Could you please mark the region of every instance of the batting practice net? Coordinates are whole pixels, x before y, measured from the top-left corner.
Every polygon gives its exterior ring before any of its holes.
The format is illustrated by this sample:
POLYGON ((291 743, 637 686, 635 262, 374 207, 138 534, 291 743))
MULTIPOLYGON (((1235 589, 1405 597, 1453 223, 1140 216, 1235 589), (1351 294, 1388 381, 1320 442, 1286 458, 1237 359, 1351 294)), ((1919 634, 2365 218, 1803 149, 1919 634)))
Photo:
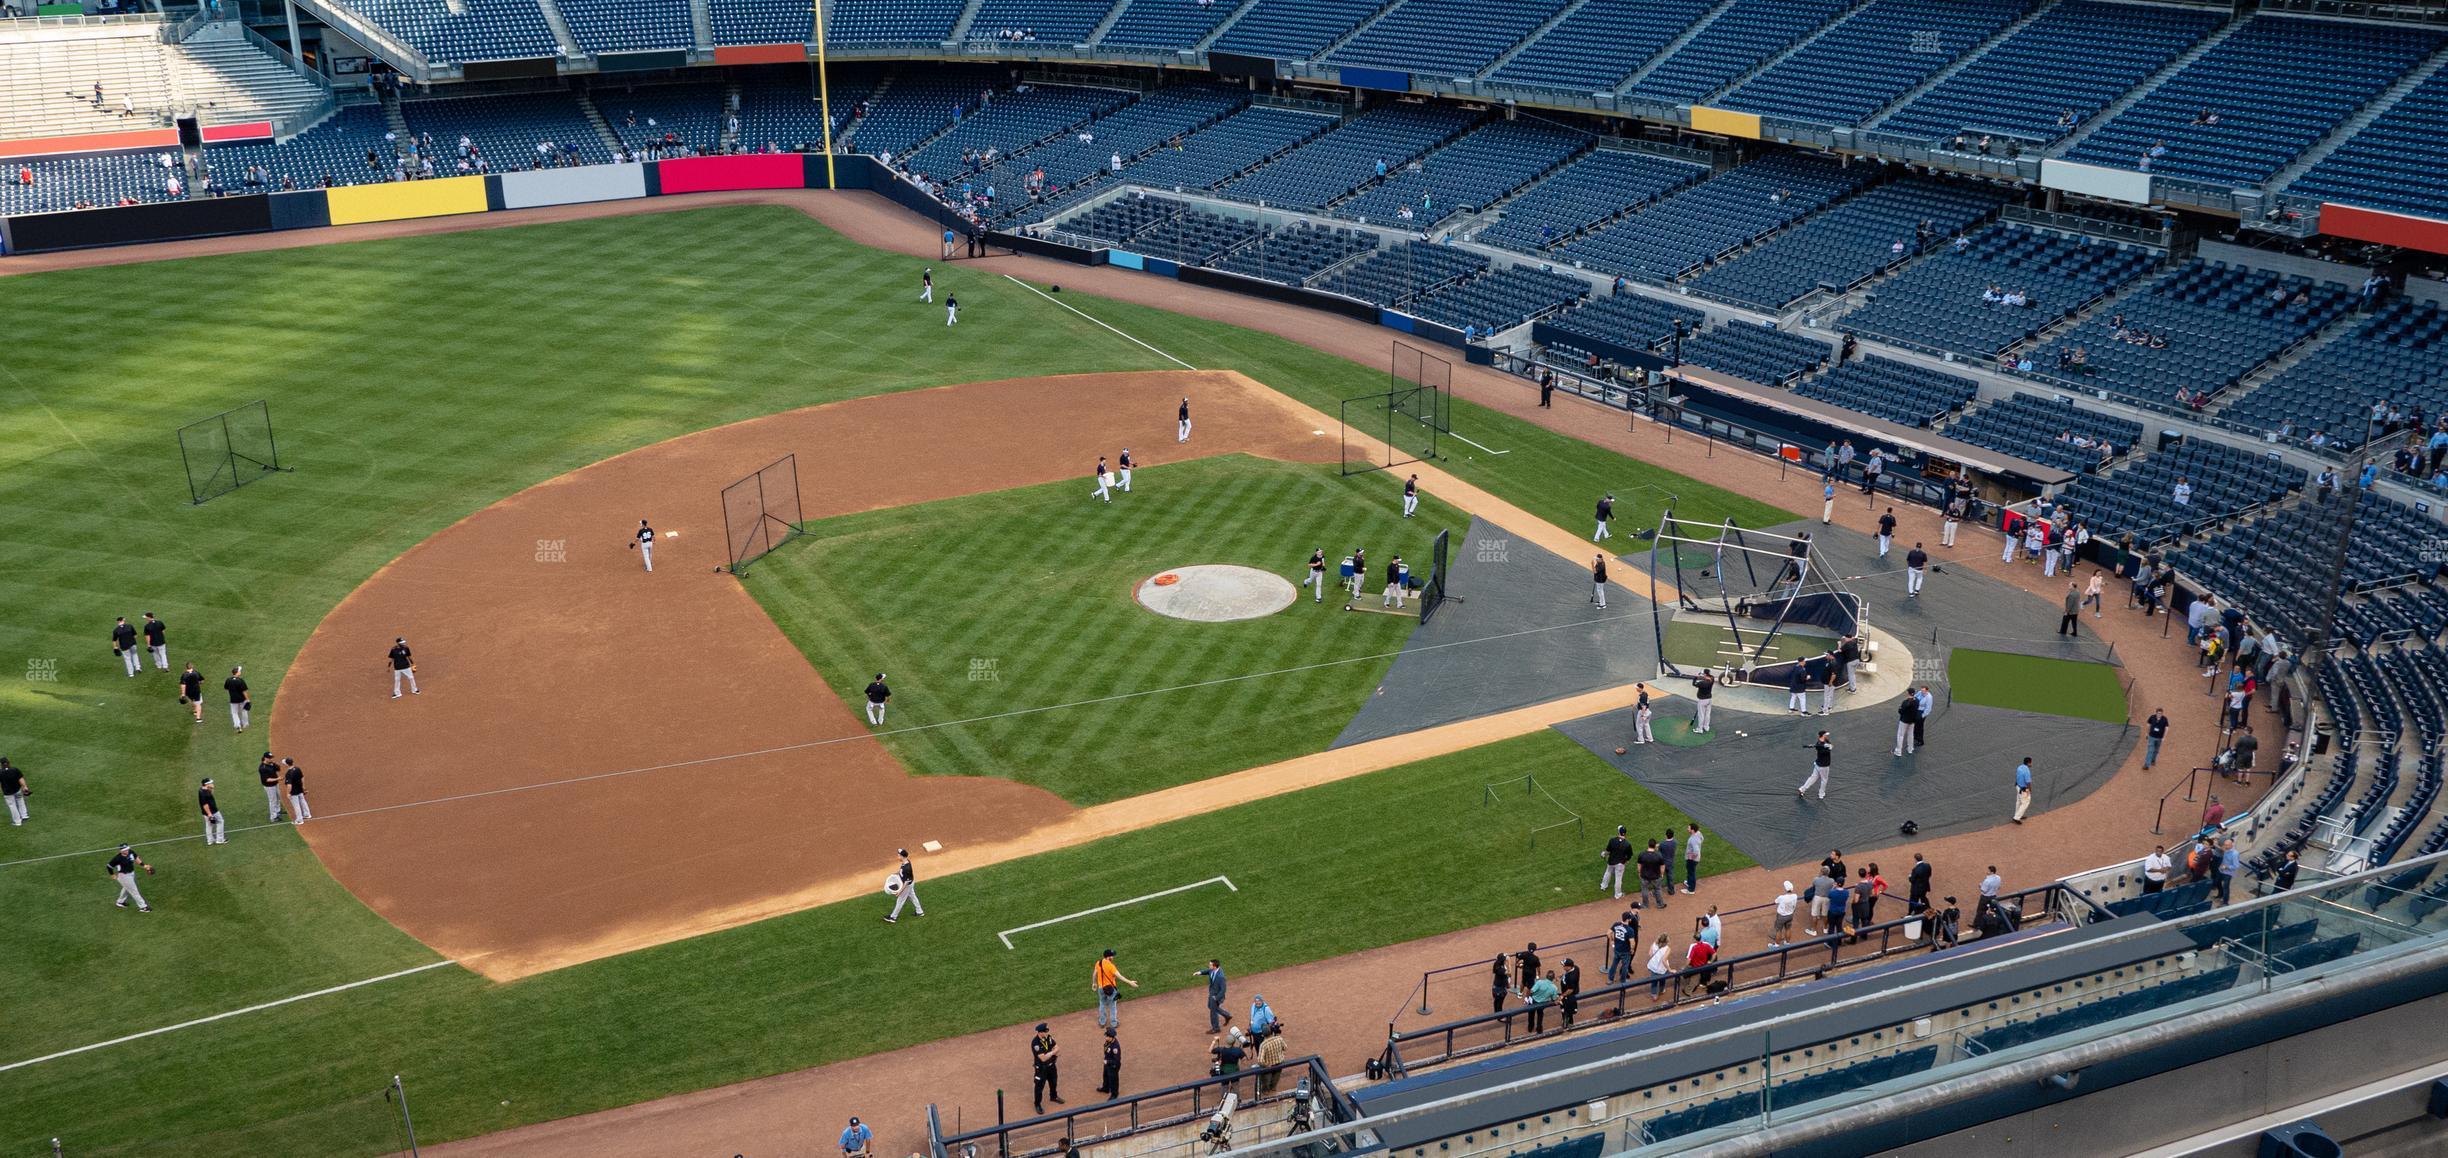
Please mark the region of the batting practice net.
MULTIPOLYGON (((1795 664, 1819 665, 1842 638, 1865 630, 1863 605, 1817 553, 1808 534, 1793 536, 1740 529, 1730 520, 1714 524, 1678 520, 1670 509, 1663 515, 1652 540, 1649 573, 1661 671, 1670 676, 1691 676, 1702 670, 1714 670, 1725 683, 1783 683, 1795 664)), ((1825 679, 1826 672, 1813 668, 1814 678, 1825 679)))
POLYGON ((1450 529, 1441 529, 1433 540, 1426 579, 1421 589, 1419 600, 1419 621, 1425 626, 1446 599, 1449 570, 1448 564, 1450 529))
POLYGON ((268 473, 290 469, 280 466, 266 402, 259 400, 181 427, 178 436, 193 505, 199 504, 229 492, 268 473))
POLYGON ((736 575, 752 562, 775 549, 803 530, 804 525, 795 454, 791 454, 724 488, 722 498, 730 572, 736 575))
POLYGON ((1386 469, 1421 460, 1438 458, 1438 438, 1451 433, 1451 363, 1409 343, 1395 341, 1392 345, 1388 391, 1348 398, 1340 403, 1342 469, 1345 475, 1386 469))

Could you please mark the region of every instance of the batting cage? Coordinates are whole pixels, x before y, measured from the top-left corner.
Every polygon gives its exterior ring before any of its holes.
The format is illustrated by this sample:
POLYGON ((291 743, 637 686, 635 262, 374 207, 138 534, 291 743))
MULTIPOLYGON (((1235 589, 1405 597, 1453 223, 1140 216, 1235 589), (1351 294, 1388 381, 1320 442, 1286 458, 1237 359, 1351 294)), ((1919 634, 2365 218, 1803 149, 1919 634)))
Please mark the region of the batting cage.
POLYGON ((721 494, 730 563, 725 568, 735 575, 741 573, 747 565, 782 545, 802 530, 804 525, 795 454, 791 454, 724 488, 721 494))
POLYGON ((1340 405, 1342 470, 1345 475, 1388 469, 1412 462, 1438 458, 1439 437, 1451 434, 1451 362, 1399 340, 1392 343, 1388 391, 1344 399, 1340 405))
POLYGON ((280 465, 266 402, 259 400, 180 427, 177 433, 193 504, 199 504, 229 492, 268 473, 289 470, 280 465))
POLYGON ((1726 683, 1784 682, 1795 664, 1817 664, 1846 637, 1866 629, 1862 603, 1824 563, 1807 533, 1796 536, 1743 530, 1729 519, 1718 525, 1680 520, 1668 509, 1651 540, 1649 574, 1661 673, 1687 677, 1711 669, 1726 683))
POLYGON ((1424 627, 1446 599, 1448 594, 1450 529, 1441 529, 1432 542, 1427 573, 1419 595, 1419 620, 1424 627))

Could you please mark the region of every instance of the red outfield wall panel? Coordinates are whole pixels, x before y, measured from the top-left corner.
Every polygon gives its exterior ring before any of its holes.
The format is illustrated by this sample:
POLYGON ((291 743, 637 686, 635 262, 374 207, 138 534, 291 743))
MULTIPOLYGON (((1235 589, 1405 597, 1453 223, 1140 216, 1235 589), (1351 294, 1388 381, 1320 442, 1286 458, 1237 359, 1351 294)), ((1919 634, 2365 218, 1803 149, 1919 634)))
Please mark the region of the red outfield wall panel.
POLYGON ((797 189, 806 187, 804 159, 797 153, 697 157, 658 162, 660 189, 662 194, 749 189, 797 189))
POLYGON ((202 126, 201 135, 206 142, 222 142, 269 139, 273 136, 273 124, 267 120, 223 125, 202 126))
POLYGON ((142 130, 0 141, 0 157, 33 157, 156 148, 177 148, 178 136, 175 129, 150 129, 142 130))
POLYGON ((715 47, 715 64, 722 65, 783 63, 802 63, 809 57, 807 44, 802 43, 715 47))
POLYGON ((2333 203, 2324 203, 2320 212, 2320 232, 2324 234, 2448 255, 2448 222, 2333 203))

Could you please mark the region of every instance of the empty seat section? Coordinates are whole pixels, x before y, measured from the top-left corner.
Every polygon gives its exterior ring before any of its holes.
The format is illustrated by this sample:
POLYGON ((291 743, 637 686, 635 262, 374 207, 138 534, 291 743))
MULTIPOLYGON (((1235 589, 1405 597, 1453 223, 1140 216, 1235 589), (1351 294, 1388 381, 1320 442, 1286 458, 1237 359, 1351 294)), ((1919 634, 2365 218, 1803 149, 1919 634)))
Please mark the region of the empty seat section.
POLYGON ((1112 8, 1116 0, 982 0, 966 32, 970 41, 1016 40, 1061 45, 1083 43, 1112 8))
POLYGON ((1772 155, 1720 173, 1561 247, 1560 255, 1607 273, 1660 283, 1679 280, 1869 183, 1877 174, 1866 166, 1847 167, 1825 159, 1795 155, 1772 155))
POLYGON ((1540 252, 1708 176, 1707 166, 1641 153, 1601 149, 1579 157, 1503 205, 1500 220, 1476 234, 1474 240, 1523 252, 1540 252))
POLYGON ((2436 218, 2448 217, 2448 184, 2440 175, 2448 172, 2448 69, 2435 73, 2288 187, 2290 194, 2436 218))
POLYGON ((1165 148, 1126 165, 1125 176, 1129 181, 1161 188, 1207 190, 1336 127, 1341 122, 1325 114, 1253 105, 1188 136, 1180 149, 1165 148))
POLYGON ((620 0, 554 0, 579 48, 592 52, 614 52, 693 48, 695 43, 690 6, 677 0, 650 0, 641 4, 620 0))
POLYGON ((2165 256, 2161 251, 2010 225, 1993 225, 1972 235, 1963 247, 1947 246, 1871 289, 1867 304, 1844 319, 1843 325, 1859 334, 1933 353, 1949 352, 1986 359, 2030 337, 2148 272, 2165 256), (2023 295, 2025 306, 1983 300, 1991 292, 2023 295))
POLYGON ((1337 269, 1312 283, 1314 287, 1390 307, 1400 305, 1415 297, 1486 270, 1488 259, 1461 249, 1414 241, 1380 250, 1355 263, 1337 269))
POLYGON ((2052 348, 2033 353, 2034 370, 2078 385, 2155 403, 2173 404, 2178 389, 2220 391, 2350 311, 2352 298, 2343 286, 2198 260, 2186 263, 2071 329, 2054 334, 2052 348), (2068 362, 2079 351, 2080 365, 2068 362))
POLYGON ((1193 48, 1238 8, 1237 0, 1128 0, 1128 5, 1098 43, 1105 47, 1179 50, 1193 48))
POLYGON ((1588 0, 1489 75, 1491 81, 1580 92, 1611 91, 1711 8, 1710 0, 1588 0))
POLYGON ((1591 292, 1589 283, 1582 278, 1527 266, 1514 266, 1497 270, 1421 297, 1405 308, 1407 313, 1459 329, 1466 329, 1488 334, 1507 329, 1580 300, 1591 292))
POLYGON ((1361 114, 1250 174, 1225 184, 1222 194, 1233 199, 1308 210, 1317 210, 1380 178, 1376 166, 1383 164, 1388 174, 1468 127, 1476 113, 1444 106, 1398 105, 1361 114))
POLYGON ((2094 471, 2113 458, 2132 451, 2144 433, 2141 423, 2084 409, 2071 402, 2018 392, 2008 399, 1991 402, 1945 428, 1946 436, 2048 466, 2081 473, 2094 471), (2073 443, 2078 436, 2092 445, 2085 447, 2073 443))
POLYGON ((1465 78, 1479 72, 1564 7, 1566 0, 1404 0, 1383 18, 1373 22, 1327 57, 1331 63, 1377 67, 1441 78, 1465 78))
POLYGON ((968 0, 835 0, 825 9, 828 44, 936 45, 949 38, 968 0))
POLYGON ((1695 293, 1774 313, 1816 290, 1847 291, 1872 276, 1916 258, 1926 247, 1940 245, 1964 229, 1995 214, 2003 196, 1991 190, 1909 179, 1871 190, 1792 225, 1758 247, 1700 275, 1692 284, 1695 293))
POLYGON ((535 0, 464 0, 452 5, 430 0, 330 0, 337 7, 351 11, 392 35, 426 59, 439 63, 551 57, 559 55, 559 47, 535 0))
POLYGON ((1720 103, 1729 108, 1818 123, 1852 125, 1882 108, 2027 13, 2038 0, 1872 0, 1835 27, 1726 96, 1720 103))
POLYGON ((1970 379, 1910 363, 1872 356, 1847 362, 1826 374, 1805 380, 1796 389, 1797 394, 1907 426, 1927 428, 1969 403, 1977 394, 1977 383, 1970 379))
POLYGON ((1819 340, 1748 322, 1729 322, 1707 330, 1681 343, 1682 361, 1752 382, 1774 386, 1787 385, 1829 361, 1835 351, 1819 340))
POLYGON ((1255 4, 1210 46, 1218 51, 1284 59, 1308 59, 1345 35, 1384 7, 1383 0, 1255 0, 1255 4))
POLYGON ((1703 98, 1812 33, 1817 32, 1854 5, 1854 0, 1734 0, 1734 4, 1639 80, 1632 88, 1633 95, 1671 102, 1690 102, 1703 98))
POLYGON ((1334 216, 1426 230, 1455 213, 1480 210, 1536 179, 1588 144, 1589 136, 1542 122, 1498 122, 1486 124, 1444 147, 1394 171, 1388 177, 1335 207, 1334 216))
POLYGON ((1947 139, 1958 133, 2000 133, 2040 144, 2065 136, 2210 33, 2220 22, 2220 15, 2209 11, 2089 0, 2063 0, 2029 24, 1876 125, 1879 130, 1927 140, 1947 139))
POLYGON ((2384 302, 2366 320, 2245 394, 2220 412, 2223 417, 2262 429, 2290 431, 2289 440, 2300 445, 2318 434, 2323 445, 2346 448, 2363 442, 2372 402, 2386 399, 2409 412, 2448 415, 2448 312, 2435 304, 2400 298, 2384 302))

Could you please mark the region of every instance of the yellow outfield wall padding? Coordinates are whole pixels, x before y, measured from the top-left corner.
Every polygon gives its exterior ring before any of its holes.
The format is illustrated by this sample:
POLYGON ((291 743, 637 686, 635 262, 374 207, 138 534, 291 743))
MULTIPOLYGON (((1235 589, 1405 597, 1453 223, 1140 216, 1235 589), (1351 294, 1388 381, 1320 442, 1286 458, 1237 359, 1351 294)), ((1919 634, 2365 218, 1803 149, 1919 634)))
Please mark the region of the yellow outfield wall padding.
POLYGON ((1755 140, 1761 138, 1761 123, 1759 115, 1694 105, 1691 109, 1691 128, 1697 132, 1712 133, 1755 140))
POLYGON ((421 181, 330 188, 327 192, 331 225, 339 225, 482 212, 489 208, 485 180, 481 175, 421 181))

